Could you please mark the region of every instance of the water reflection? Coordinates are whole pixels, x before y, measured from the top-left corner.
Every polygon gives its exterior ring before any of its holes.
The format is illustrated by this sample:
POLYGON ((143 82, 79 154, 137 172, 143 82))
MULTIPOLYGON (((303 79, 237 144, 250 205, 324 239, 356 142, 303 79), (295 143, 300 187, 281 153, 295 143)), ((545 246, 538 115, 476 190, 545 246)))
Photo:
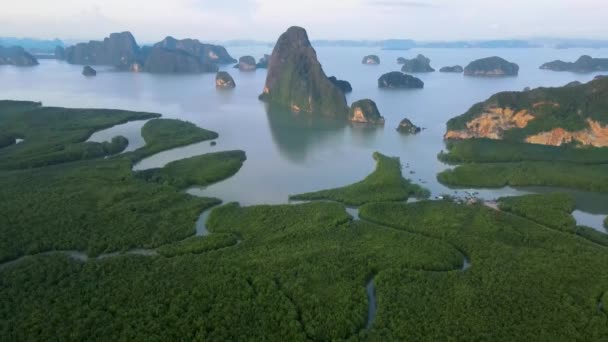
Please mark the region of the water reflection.
POLYGON ((347 122, 330 118, 320 115, 312 115, 309 113, 294 113, 283 107, 271 105, 266 105, 266 112, 269 126, 273 141, 276 146, 279 150, 281 155, 287 158, 292 162, 301 163, 305 162, 311 150, 315 147, 321 146, 342 140, 344 135, 344 131, 347 126, 347 122))

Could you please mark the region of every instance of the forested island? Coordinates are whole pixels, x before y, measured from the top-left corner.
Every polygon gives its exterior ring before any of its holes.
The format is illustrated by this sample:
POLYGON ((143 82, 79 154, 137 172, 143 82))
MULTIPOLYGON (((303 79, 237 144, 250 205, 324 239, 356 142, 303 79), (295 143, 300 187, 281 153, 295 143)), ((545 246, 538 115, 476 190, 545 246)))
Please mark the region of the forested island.
POLYGON ((500 187, 507 186, 550 186, 608 193, 608 123, 607 109, 608 78, 598 78, 586 84, 572 85, 556 88, 539 88, 522 92, 507 92, 496 94, 486 101, 476 104, 466 113, 449 121, 447 125, 448 131, 445 136, 448 141, 448 153, 441 153, 439 158, 447 162, 466 164, 439 174, 438 178, 442 183, 454 186, 500 187))

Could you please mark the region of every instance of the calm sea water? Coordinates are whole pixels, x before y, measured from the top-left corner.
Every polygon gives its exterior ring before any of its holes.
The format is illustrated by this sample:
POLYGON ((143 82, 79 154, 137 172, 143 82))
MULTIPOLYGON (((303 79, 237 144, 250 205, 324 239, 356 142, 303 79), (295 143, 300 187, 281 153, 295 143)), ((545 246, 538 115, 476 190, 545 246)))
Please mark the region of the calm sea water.
MULTIPOLYGON (((114 108, 158 112, 166 117, 183 119, 219 132, 218 146, 212 147, 206 142, 158 154, 137 164, 134 169, 158 168, 171 161, 212 151, 239 149, 246 150, 248 160, 239 173, 226 181, 201 189, 190 189, 194 193, 217 197, 227 201, 238 201, 245 205, 286 203, 290 194, 342 186, 361 180, 374 169, 374 163, 371 156, 374 151, 401 158, 406 176, 430 189, 434 196, 455 192, 436 182, 436 174, 449 167, 437 161, 436 155, 445 147, 442 138, 447 120, 466 111, 472 104, 484 100, 496 92, 542 86, 559 86, 575 80, 587 82, 597 75, 552 72, 538 69, 542 63, 556 59, 574 60, 583 54, 599 57, 608 57, 608 50, 502 49, 416 49, 408 51, 384 51, 367 48, 318 48, 317 53, 326 73, 351 82, 354 91, 346 96, 349 103, 364 98, 374 99, 386 121, 385 127, 359 127, 312 119, 305 114, 295 115, 288 112, 268 112, 265 104, 256 99, 263 89, 266 73, 265 69, 247 73, 225 66, 237 83, 236 89, 229 91, 217 91, 214 85, 215 74, 191 75, 156 75, 115 72, 108 68, 98 68, 98 77, 86 78, 81 75, 81 67, 52 60, 41 60, 41 65, 33 68, 0 67, 0 98, 41 101, 48 106, 114 108), (428 73, 416 75, 426 83, 423 90, 390 91, 377 89, 377 79, 383 73, 400 69, 396 62, 397 57, 413 58, 419 53, 426 55, 437 70, 442 66, 459 64, 464 66, 474 59, 497 55, 520 65, 520 75, 516 77, 490 79, 465 77, 461 74, 428 73), (413 136, 400 135, 395 129, 404 116, 425 129, 421 134, 413 136), (361 65, 361 58, 369 54, 378 54, 382 63, 377 66, 361 65)), ((573 192, 577 200, 579 222, 601 229, 601 219, 608 214, 608 195, 573 192)), ((129 151, 144 144, 139 131, 143 123, 139 121, 97 133, 91 139, 96 141, 107 140, 118 133, 130 139, 129 151)), ((544 189, 505 189, 468 190, 488 199, 506 195, 548 191, 544 189)), ((272 51, 270 47, 230 48, 232 56, 252 55, 257 58, 272 51)))

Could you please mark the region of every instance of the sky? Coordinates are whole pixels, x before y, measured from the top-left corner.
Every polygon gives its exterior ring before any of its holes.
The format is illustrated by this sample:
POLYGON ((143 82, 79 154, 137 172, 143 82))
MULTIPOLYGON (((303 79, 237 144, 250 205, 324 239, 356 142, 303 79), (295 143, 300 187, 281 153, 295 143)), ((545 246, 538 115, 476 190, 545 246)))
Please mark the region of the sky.
POLYGON ((393 0, 138 0, 0 0, 0 36, 77 40, 100 39, 112 32, 131 31, 140 43, 155 42, 169 35, 179 38, 195 38, 211 41, 235 39, 274 40, 290 25, 304 26, 312 39, 381 39, 398 38, 420 40, 466 40, 544 37, 608 39, 608 0, 417 0, 413 1, 393 0))

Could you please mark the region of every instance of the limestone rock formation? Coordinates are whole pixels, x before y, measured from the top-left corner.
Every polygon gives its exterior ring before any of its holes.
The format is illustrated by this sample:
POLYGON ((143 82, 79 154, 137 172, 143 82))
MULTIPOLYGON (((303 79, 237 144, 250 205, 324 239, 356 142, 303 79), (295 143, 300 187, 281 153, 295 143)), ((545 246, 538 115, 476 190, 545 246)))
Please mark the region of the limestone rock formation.
POLYGON ((219 68, 215 63, 204 63, 197 57, 181 50, 171 50, 160 47, 145 48, 142 53, 143 63, 143 71, 151 73, 167 74, 174 73, 194 73, 217 72, 219 68))
POLYGON ((445 139, 487 138, 558 146, 569 143, 599 147, 608 147, 608 77, 578 85, 573 83, 562 87, 554 88, 538 88, 524 92, 505 92, 496 94, 486 101, 475 105, 466 113, 449 121, 445 139))
POLYGON ((260 69, 266 69, 268 68, 268 64, 270 57, 271 56, 267 54, 263 54, 265 55, 261 58, 259 60, 257 64, 257 68, 260 69))
POLYGON ((454 65, 456 66, 447 66, 443 67, 439 70, 440 72, 449 73, 463 73, 464 70, 462 66, 458 65, 454 65))
POLYGON ((198 58, 202 64, 212 63, 215 64, 230 64, 238 62, 229 55, 225 48, 221 46, 202 43, 198 40, 194 39, 183 39, 179 40, 169 36, 153 46, 170 50, 176 50, 185 52, 198 58))
POLYGON ((419 54, 416 58, 407 60, 407 58, 404 62, 401 71, 405 73, 416 73, 433 72, 436 70, 430 66, 430 59, 423 55, 419 54))
POLYGON ((399 123, 399 126, 397 127, 397 131, 404 134, 416 134, 420 132, 421 128, 417 126, 414 125, 409 119, 405 118, 399 123))
POLYGON ((587 55, 582 55, 577 61, 573 62, 565 62, 560 60, 556 60, 548 63, 543 64, 540 69, 556 71, 567 71, 584 73, 600 71, 608 71, 608 58, 593 58, 587 55))
POLYGON ((243 56, 239 58, 239 62, 234 67, 239 69, 241 71, 255 71, 257 67, 257 64, 253 56, 243 56))
POLYGON ((396 71, 394 72, 390 72, 381 76, 378 80, 378 87, 381 88, 411 89, 420 89, 424 87, 424 82, 417 78, 413 76, 405 74, 401 72, 396 71))
POLYGON ((509 62, 502 58, 498 57, 488 57, 471 62, 464 70, 464 75, 469 76, 499 77, 502 76, 517 76, 519 71, 519 67, 517 64, 509 62))
POLYGON ((407 61, 407 59, 403 57, 398 57, 397 60, 397 64, 400 64, 401 65, 406 63, 407 61))
POLYGON ((380 58, 376 55, 367 55, 369 56, 365 56, 362 61, 362 64, 369 65, 376 65, 380 64, 380 58))
POLYGON ((348 114, 348 107, 344 93, 328 79, 317 58, 316 52, 312 46, 304 29, 299 27, 291 27, 279 37, 269 61, 268 72, 263 92, 260 96, 260 99, 269 103, 287 107, 296 112, 303 112, 318 113, 332 117, 346 118, 348 114))
POLYGON ((10 47, 4 47, 0 46, 0 65, 27 66, 34 66, 39 64, 36 58, 27 52, 21 47, 16 46, 10 47))
POLYGON ((60 60, 64 60, 65 58, 65 51, 64 47, 60 46, 56 46, 55 50, 54 51, 54 55, 55 59, 60 60))
POLYGON ((95 69, 94 69, 90 66, 87 65, 83 67, 82 75, 89 77, 94 76, 96 76, 97 73, 95 69))
POLYGON ((344 94, 352 92, 352 88, 351 84, 347 81, 343 80, 340 80, 333 76, 332 76, 328 78, 334 85, 336 85, 344 94))
POLYGON ((232 89, 236 87, 235 81, 234 80, 229 73, 224 71, 221 71, 217 73, 215 82, 216 86, 216 88, 221 89, 232 89))
POLYGON ((358 123, 375 124, 384 124, 385 120, 380 114, 376 105, 375 102, 369 99, 363 99, 353 103, 350 110, 349 119, 352 122, 358 123))
POLYGON ((104 65, 115 66, 124 70, 128 70, 132 64, 138 60, 139 48, 133 36, 130 32, 123 32, 121 33, 113 33, 102 41, 91 41, 87 43, 80 43, 65 49, 65 58, 68 63, 84 65, 104 65))

